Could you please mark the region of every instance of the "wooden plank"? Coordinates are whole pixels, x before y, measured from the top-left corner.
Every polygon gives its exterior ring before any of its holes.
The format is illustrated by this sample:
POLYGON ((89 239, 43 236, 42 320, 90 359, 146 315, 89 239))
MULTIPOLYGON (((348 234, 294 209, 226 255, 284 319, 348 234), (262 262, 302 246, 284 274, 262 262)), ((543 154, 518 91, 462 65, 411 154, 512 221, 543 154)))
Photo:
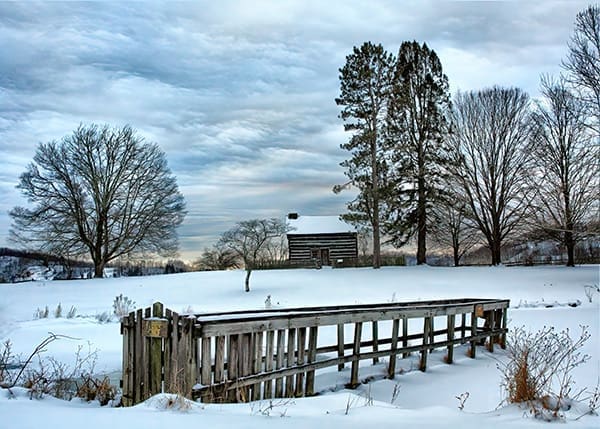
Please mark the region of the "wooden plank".
POLYGON ((326 326, 340 324, 386 320, 402 317, 413 318, 421 318, 427 315, 438 316, 448 315, 446 309, 440 308, 416 308, 397 310, 392 309, 370 310, 363 312, 355 311, 351 313, 325 313, 321 315, 293 315, 282 317, 271 317, 255 320, 244 318, 232 321, 218 320, 202 321, 199 330, 196 335, 202 337, 206 336, 227 335, 239 333, 249 333, 290 328, 310 327, 315 325, 326 326))
MULTIPOLYGON (((297 338, 297 354, 296 365, 303 365, 305 362, 306 338, 306 328, 299 328, 297 338)), ((305 376, 304 372, 299 372, 296 376, 296 384, 294 394, 295 397, 302 397, 304 394, 304 384, 305 376)))
POLYGON ((131 335, 130 332, 131 328, 129 327, 130 323, 129 315, 121 319, 121 331, 123 344, 122 367, 122 402, 123 406, 131 406, 133 401, 131 399, 131 387, 133 384, 131 378, 134 361, 133 363, 131 359, 130 340, 131 335))
MULTIPOLYGON (((149 395, 151 396, 162 392, 162 368, 163 364, 162 343, 162 339, 160 335, 164 332, 165 337, 167 332, 167 327, 168 321, 161 319, 161 327, 158 331, 159 336, 154 336, 149 339, 149 395)), ((152 305, 152 315, 154 318, 163 317, 163 303, 157 302, 152 305)))
POLYGON ((268 317, 292 313, 295 315, 310 315, 319 316, 325 313, 351 313, 382 309, 394 310, 409 309, 415 309, 426 310, 433 313, 431 310, 437 308, 443 309, 447 313, 459 314, 472 311, 475 304, 482 304, 499 308, 508 308, 510 300, 486 299, 459 299, 405 302, 399 303, 385 303, 361 304, 334 306, 300 307, 277 309, 243 310, 223 312, 202 313, 201 315, 196 315, 198 322, 203 323, 215 316, 219 316, 219 319, 231 321, 243 316, 245 320, 256 320, 257 318, 263 320, 268 317), (246 316, 256 315, 255 319, 246 319, 246 316))
MULTIPOLYGON (((274 356, 274 351, 275 331, 267 331, 266 338, 265 363, 265 372, 270 372, 273 370, 274 356)), ((272 380, 264 381, 263 395, 265 399, 269 399, 273 398, 273 385, 272 380)))
POLYGON ((212 366, 211 345, 211 338, 210 337, 206 338, 201 338, 201 384, 207 386, 212 383, 212 371, 211 364, 212 366))
MULTIPOLYGON (((253 369, 252 373, 255 374, 262 372, 263 354, 263 332, 259 332, 254 335, 253 348, 253 369)), ((252 401, 261 400, 261 384, 259 383, 252 386, 252 401)))
MULTIPOLYGON (((240 352, 240 358, 241 366, 239 376, 243 377, 247 376, 251 374, 252 355, 251 346, 251 334, 242 334, 239 348, 240 352)), ((249 386, 244 387, 240 387, 239 395, 241 399, 241 402, 247 402, 251 399, 249 395, 249 386)))
POLYGON ((359 372, 360 350, 360 346, 362 331, 362 322, 356 322, 354 329, 354 345, 352 359, 351 374, 350 387, 353 388, 357 387, 359 384, 359 380, 358 376, 359 372))
POLYGON ((466 318, 467 314, 466 313, 462 313, 461 316, 461 338, 464 338, 466 335, 466 318))
MULTIPOLYGON (((285 348, 285 342, 286 330, 277 330, 277 341, 276 364, 276 370, 280 370, 284 366, 285 348)), ((275 397, 281 398, 284 396, 283 387, 283 377, 276 378, 275 387, 275 397)))
POLYGON ((179 319, 182 320, 182 333, 180 341, 180 352, 184 358, 183 367, 183 375, 181 379, 181 387, 182 395, 188 398, 191 397, 192 386, 196 384, 197 370, 198 343, 196 339, 193 335, 193 329, 194 319, 187 317, 179 319))
POLYGON ((217 336, 215 340, 215 352, 214 375, 214 382, 219 383, 225 380, 225 352, 226 336, 217 336))
POLYGON ((388 374, 388 379, 395 379, 396 364, 397 352, 396 354, 397 349, 399 329, 400 319, 393 319, 390 350, 391 351, 389 359, 388 374))
POLYGON ((163 390, 166 392, 170 392, 170 388, 169 383, 170 383, 171 365, 171 347, 172 323, 172 311, 168 309, 165 309, 165 317, 167 321, 167 335, 163 342, 163 390))
MULTIPOLYGON (((287 358, 286 365, 289 369, 294 366, 295 350, 295 343, 296 329, 288 329, 287 350, 287 358)), ((294 384, 294 374, 291 374, 286 377, 286 387, 285 397, 293 397, 295 385, 294 384)))
MULTIPOLYGON (((474 339, 477 334, 477 314, 475 310, 471 313, 471 334, 470 336, 474 339)), ((476 358, 476 345, 477 341, 476 340, 472 340, 470 344, 470 347, 469 356, 474 359, 476 358)))
MULTIPOLYGON (((318 326, 313 326, 315 327, 310 327, 309 332, 308 356, 307 357, 309 364, 316 361, 317 340, 318 332, 318 326)), ((315 371, 311 370, 307 372, 306 379, 306 384, 305 395, 310 396, 314 395, 314 391, 315 371)))
MULTIPOLYGON (((344 324, 337 324, 337 346, 338 358, 340 358, 344 356, 345 349, 344 346, 344 324)), ((344 368, 344 363, 340 363, 338 367, 338 371, 342 371, 344 368)))
POLYGON ((424 317, 423 337, 422 344, 425 347, 421 351, 420 365, 419 369, 424 372, 426 371, 428 351, 426 347, 429 343, 431 338, 430 334, 431 326, 431 321, 432 317, 424 317))
MULTIPOLYGON (((227 380, 234 383, 238 379, 239 357, 239 335, 231 335, 229 339, 227 361, 227 380)), ((234 390, 227 393, 227 400, 231 402, 235 402, 238 400, 237 389, 234 390)))
POLYGON ((178 361, 179 349, 178 336, 179 338, 179 314, 173 311, 170 316, 170 334, 167 343, 166 352, 165 359, 169 363, 165 365, 166 372, 165 373, 165 378, 166 390, 171 393, 175 392, 178 384, 178 379, 180 366, 178 361))
MULTIPOLYGON (((447 324, 448 328, 447 333, 447 340, 452 341, 454 340, 455 320, 455 315, 448 315, 447 320, 447 324)), ((452 342, 447 346, 447 352, 446 363, 451 364, 453 363, 453 359, 454 343, 452 342)))
POLYGON ((143 309, 138 309, 136 313, 135 330, 135 366, 137 370, 135 374, 134 403, 136 404, 145 400, 144 393, 144 384, 145 380, 144 375, 146 366, 144 360, 145 338, 142 334, 142 329, 143 309))
MULTIPOLYGON (((379 348, 378 345, 378 336, 379 338, 378 331, 378 322, 376 321, 372 321, 372 340, 373 344, 372 349, 373 352, 377 352, 379 348)), ((379 358, 375 357, 374 359, 373 357, 373 363, 374 365, 379 363, 379 358)))

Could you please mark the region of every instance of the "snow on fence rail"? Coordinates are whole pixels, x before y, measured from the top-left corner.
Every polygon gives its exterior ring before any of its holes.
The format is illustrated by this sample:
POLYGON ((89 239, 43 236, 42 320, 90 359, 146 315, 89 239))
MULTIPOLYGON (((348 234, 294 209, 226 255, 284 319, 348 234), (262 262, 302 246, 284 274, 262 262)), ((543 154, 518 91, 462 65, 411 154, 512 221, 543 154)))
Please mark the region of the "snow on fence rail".
POLYGON ((492 351, 495 343, 505 348, 508 300, 472 298, 415 302, 257 310, 184 315, 163 308, 163 304, 155 303, 152 308, 140 309, 122 318, 121 331, 123 338, 123 404, 127 406, 136 404, 157 393, 168 391, 206 402, 241 402, 279 397, 298 397, 314 395, 315 371, 334 366, 342 371, 347 363, 351 365, 349 388, 359 385, 359 361, 371 359, 376 364, 381 357, 390 356, 386 375, 393 379, 396 373, 396 358, 420 351, 420 370, 426 371, 428 352, 438 348, 447 348, 446 363, 453 363, 453 345, 470 343, 469 355, 475 359, 477 343, 487 342, 488 351, 492 351), (370 326, 370 332, 362 332, 370 326))

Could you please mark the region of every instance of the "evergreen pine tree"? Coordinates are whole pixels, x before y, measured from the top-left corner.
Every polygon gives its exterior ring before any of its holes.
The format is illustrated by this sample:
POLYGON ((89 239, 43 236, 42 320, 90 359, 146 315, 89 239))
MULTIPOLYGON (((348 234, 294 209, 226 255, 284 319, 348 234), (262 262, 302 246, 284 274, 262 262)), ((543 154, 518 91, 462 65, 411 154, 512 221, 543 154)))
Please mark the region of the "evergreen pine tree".
POLYGON ((441 63, 436 53, 426 45, 413 42, 402 42, 396 63, 387 119, 387 133, 388 144, 392 152, 393 169, 390 176, 393 186, 391 194, 386 196, 388 213, 386 217, 385 230, 393 244, 397 246, 403 245, 416 235, 417 241, 417 264, 426 263, 426 248, 427 226, 432 217, 432 209, 439 194, 446 171, 446 167, 451 161, 450 151, 444 139, 449 127, 447 117, 450 106, 448 78, 443 72, 441 63))
MULTIPOLYGON (((340 70, 340 95, 336 102, 342 109, 340 117, 344 122, 345 131, 353 132, 347 143, 340 146, 351 153, 351 157, 340 164, 347 169, 345 173, 349 180, 347 184, 357 187, 359 192, 356 198, 347 205, 349 212, 341 217, 352 223, 369 227, 373 235, 373 268, 380 268, 380 230, 383 196, 388 193, 385 188, 387 169, 385 143, 385 128, 387 113, 387 106, 390 98, 391 82, 394 60, 392 55, 386 52, 380 44, 376 45, 366 41, 360 48, 354 47, 353 53, 346 57, 346 64, 340 70)), ((345 186, 335 186, 334 192, 338 192, 345 186)))

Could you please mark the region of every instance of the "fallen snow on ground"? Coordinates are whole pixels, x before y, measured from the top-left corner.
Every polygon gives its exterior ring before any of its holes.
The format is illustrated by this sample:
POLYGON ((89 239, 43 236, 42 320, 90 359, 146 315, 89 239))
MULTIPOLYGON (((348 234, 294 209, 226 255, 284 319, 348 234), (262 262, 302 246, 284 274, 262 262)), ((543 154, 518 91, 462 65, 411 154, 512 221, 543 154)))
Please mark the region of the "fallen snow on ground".
MULTIPOLYGON (((119 293, 132 299, 140 309, 160 300, 168 308, 180 312, 206 312, 264 308, 266 296, 271 295, 272 308, 455 298, 509 298, 511 302, 509 326, 522 326, 535 331, 547 325, 579 335, 581 325, 588 326, 592 336, 583 349, 593 358, 573 372, 578 387, 595 387, 600 375, 600 295, 595 295, 591 304, 585 294, 584 285, 599 283, 599 266, 572 267, 480 267, 446 268, 421 267, 264 271, 253 272, 251 293, 243 293, 244 272, 238 271, 179 274, 164 276, 65 281, 42 281, 0 285, 0 340, 10 339, 15 353, 25 356, 50 332, 74 338, 58 340, 49 345, 44 354, 71 365, 78 347, 98 352, 97 370, 118 376, 121 365, 121 339, 118 322, 98 323, 99 315, 111 312, 114 299, 119 293), (51 311, 49 319, 34 319, 35 310, 46 307, 51 311), (54 319, 53 311, 60 302, 64 316, 54 319), (64 317, 71 306, 76 308, 77 316, 70 319, 64 317)), ((320 394, 312 398, 261 401, 248 404, 189 404, 181 407, 168 395, 159 395, 142 404, 127 409, 105 407, 76 400, 68 402, 47 397, 41 400, 31 400, 24 389, 13 389, 14 395, 0 389, 0 429, 51 427, 99 429, 112 428, 156 428, 174 425, 213 427, 277 428, 340 427, 348 428, 447 427, 473 428, 490 427, 538 427, 543 423, 532 418, 526 408, 501 405, 503 397, 497 363, 505 358, 505 352, 498 348, 491 354, 479 347, 476 360, 468 358, 464 346, 455 349, 455 363, 449 366, 443 362, 445 351, 435 351, 429 359, 427 373, 417 371, 417 355, 398 362, 399 375, 393 380, 384 379, 386 360, 375 366, 365 361, 360 370, 360 378, 373 380, 352 391, 342 388, 349 379, 349 367, 340 373, 334 369, 317 373, 316 387, 320 394), (463 411, 459 409, 461 395, 465 399, 463 411)), ((586 415, 576 419, 587 411, 585 404, 579 403, 566 412, 567 423, 576 428, 600 427, 600 417, 586 415)))

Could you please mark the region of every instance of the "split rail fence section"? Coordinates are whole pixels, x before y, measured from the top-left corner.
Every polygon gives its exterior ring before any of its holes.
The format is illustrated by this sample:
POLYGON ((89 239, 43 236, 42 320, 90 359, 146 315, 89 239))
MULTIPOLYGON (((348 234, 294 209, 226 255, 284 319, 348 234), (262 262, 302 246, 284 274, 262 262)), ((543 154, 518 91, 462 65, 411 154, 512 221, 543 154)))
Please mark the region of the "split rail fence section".
POLYGON ((240 402, 271 398, 311 396, 315 393, 315 371, 335 365, 341 372, 350 363, 349 388, 359 385, 359 361, 368 360, 378 364, 380 358, 388 357, 387 376, 394 379, 397 358, 420 352, 419 369, 426 371, 428 352, 438 348, 447 348, 446 363, 452 363, 455 345, 470 343, 469 357, 476 358, 476 345, 485 343, 490 352, 496 343, 505 348, 509 300, 481 299, 455 299, 418 302, 261 310, 189 315, 180 315, 156 303, 150 308, 136 310, 122 319, 121 330, 123 337, 123 402, 126 406, 136 404, 157 393, 164 392, 178 393, 190 398, 199 398, 204 402, 240 402), (336 339, 335 344, 326 344, 332 338, 336 339))

